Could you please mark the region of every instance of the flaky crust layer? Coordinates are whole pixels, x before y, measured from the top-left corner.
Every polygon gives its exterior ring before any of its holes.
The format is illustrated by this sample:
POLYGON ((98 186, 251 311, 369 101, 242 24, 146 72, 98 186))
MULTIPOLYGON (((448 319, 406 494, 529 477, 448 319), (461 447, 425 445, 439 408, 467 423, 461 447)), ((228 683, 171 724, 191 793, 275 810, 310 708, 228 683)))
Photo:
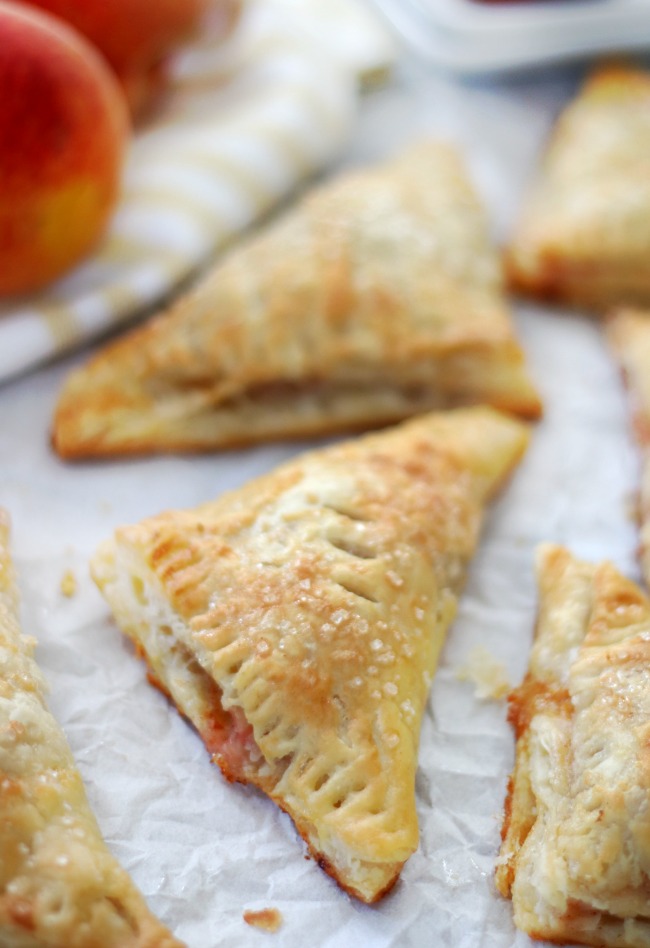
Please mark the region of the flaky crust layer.
POLYGON ((8 549, 8 519, 0 510, 0 944, 9 948, 183 948, 148 910, 140 893, 106 848, 86 798, 85 792, 65 737, 44 703, 44 683, 32 656, 34 642, 21 635, 18 619, 18 595, 8 549))
POLYGON ((317 859, 349 892, 370 903, 389 889, 419 842, 414 791, 420 723, 438 653, 455 608, 466 565, 476 545, 484 504, 514 467, 527 446, 526 426, 486 408, 428 416, 393 430, 305 455, 197 510, 168 513, 122 529, 95 555, 92 572, 121 626, 145 654, 156 678, 197 728, 228 778, 257 784, 289 813, 317 859), (234 730, 246 741, 246 726, 251 730, 247 756, 223 750, 234 730))
POLYGON ((502 895, 512 898, 516 925, 533 937, 556 942, 634 948, 650 945, 649 885, 650 881, 650 602, 635 584, 624 578, 608 562, 595 566, 576 560, 562 547, 543 546, 538 555, 540 606, 537 629, 527 677, 510 698, 510 717, 517 735, 516 764, 509 790, 496 883, 502 895))
POLYGON ((199 285, 164 314, 112 344, 67 380, 56 409, 52 442, 60 455, 69 458, 156 451, 207 450, 266 440, 374 428, 431 409, 467 403, 486 403, 533 419, 542 412, 539 398, 528 378, 504 298, 499 260, 489 243, 485 218, 456 153, 448 146, 426 142, 383 166, 349 173, 311 193, 270 227, 229 254, 199 285))
POLYGON ((511 242, 507 258, 508 277, 513 288, 541 298, 562 300, 602 311, 614 305, 650 304, 650 74, 632 67, 608 66, 594 72, 578 95, 561 116, 511 242))

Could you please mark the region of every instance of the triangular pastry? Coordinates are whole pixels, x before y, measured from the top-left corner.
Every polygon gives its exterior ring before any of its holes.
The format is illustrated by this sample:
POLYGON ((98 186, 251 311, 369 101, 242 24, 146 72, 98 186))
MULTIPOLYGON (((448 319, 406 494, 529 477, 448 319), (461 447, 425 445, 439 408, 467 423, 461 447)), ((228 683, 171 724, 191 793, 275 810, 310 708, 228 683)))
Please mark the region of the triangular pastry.
POLYGON ((56 408, 53 436, 54 447, 65 458, 157 451, 206 450, 264 440, 374 427, 449 404, 484 403, 528 417, 540 416, 540 401, 529 380, 502 293, 502 276, 497 254, 489 244, 485 218, 455 152, 447 146, 429 142, 378 168, 352 172, 312 193, 268 229, 229 254, 199 285, 164 314, 106 348, 67 380, 56 408))
POLYGON ((420 723, 439 650, 454 613, 467 562, 475 549, 484 503, 504 481, 526 448, 528 433, 525 425, 485 407, 427 416, 394 429, 304 455, 241 488, 195 510, 168 513, 122 529, 100 549, 92 564, 93 574, 121 626, 145 656, 154 679, 195 726, 227 778, 259 786, 291 816, 316 859, 348 892, 370 903, 389 890, 418 843, 415 784, 420 723))
POLYGON ((641 533, 641 563, 646 583, 650 586, 650 312, 627 309, 616 312, 607 322, 607 336, 620 364, 630 395, 634 428, 642 454, 642 471, 638 511, 641 533))
POLYGON ((574 559, 566 549, 548 545, 539 550, 537 564, 540 598, 536 635, 527 676, 510 698, 510 718, 517 734, 516 761, 505 810, 502 847, 496 877, 500 893, 512 898, 516 925, 535 939, 600 946, 649 946, 650 937, 650 601, 633 582, 626 579, 609 563, 593 565, 574 559))
POLYGON ((65 737, 45 705, 43 679, 32 657, 33 643, 21 635, 18 617, 18 596, 8 548, 8 520, 0 510, 0 945, 10 948, 183 948, 148 910, 143 898, 103 842, 65 737))
POLYGON ((561 300, 602 310, 612 305, 650 303, 650 73, 630 67, 612 66, 599 69, 586 82, 580 94, 561 115, 538 176, 513 237, 508 258, 509 277, 513 286, 535 296, 561 300))

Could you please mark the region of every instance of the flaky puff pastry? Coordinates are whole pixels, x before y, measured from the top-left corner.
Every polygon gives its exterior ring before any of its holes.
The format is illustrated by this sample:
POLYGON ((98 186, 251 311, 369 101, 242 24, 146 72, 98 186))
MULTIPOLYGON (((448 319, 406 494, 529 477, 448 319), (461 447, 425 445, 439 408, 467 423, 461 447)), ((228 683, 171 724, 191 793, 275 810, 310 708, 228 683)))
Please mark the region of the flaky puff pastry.
POLYGON ((33 659, 33 641, 21 635, 18 617, 18 594, 8 548, 8 519, 0 510, 0 944, 9 948, 184 948, 149 911, 140 893, 107 849, 91 811, 67 741, 45 704, 43 679, 33 659))
POLYGON ((594 565, 575 560, 566 549, 550 545, 539 548, 537 563, 540 602, 537 629, 527 676, 510 698, 510 718, 517 734, 516 761, 507 800, 502 849, 495 880, 501 893, 512 898, 516 925, 535 938, 556 942, 634 948, 650 945, 650 602, 636 585, 622 576, 610 563, 594 565))
POLYGON ((349 173, 310 194, 283 218, 230 254, 200 285, 163 315, 110 346, 67 379, 55 412, 53 444, 62 457, 75 457, 176 450, 205 450, 265 440, 375 427, 448 404, 485 403, 532 418, 540 415, 540 401, 528 378, 503 297, 499 259, 489 243, 485 218, 456 153, 448 146, 426 142, 381 167, 349 173))
POLYGON ((542 166, 514 233, 507 259, 510 281, 513 287, 538 297, 562 300, 603 311, 612 305, 650 303, 650 73, 622 66, 601 67, 588 78, 580 94, 561 114, 542 166))
POLYGON ((214 502, 187 512, 171 512, 122 529, 97 552, 92 572, 122 628, 146 658, 154 679, 195 726, 227 778, 258 786, 291 816, 316 859, 347 891, 366 902, 376 901, 394 885, 403 864, 418 846, 415 781, 420 723, 438 654, 454 612, 466 565, 476 546, 483 506, 517 463, 527 444, 527 426, 492 410, 478 408, 428 416, 392 430, 304 455, 214 502))
POLYGON ((650 311, 624 309, 611 315, 606 324, 608 340, 620 364, 630 397, 634 430, 641 450, 641 484, 639 495, 638 513, 641 534, 640 555, 645 581, 650 587, 650 311))

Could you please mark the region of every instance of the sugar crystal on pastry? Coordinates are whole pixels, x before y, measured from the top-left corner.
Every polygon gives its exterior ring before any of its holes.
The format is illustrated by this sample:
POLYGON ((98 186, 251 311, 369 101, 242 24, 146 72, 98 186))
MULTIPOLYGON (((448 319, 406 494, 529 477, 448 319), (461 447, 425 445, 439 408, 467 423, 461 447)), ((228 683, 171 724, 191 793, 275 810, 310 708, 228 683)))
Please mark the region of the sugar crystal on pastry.
POLYGON ((106 847, 88 803, 82 782, 64 735, 44 703, 45 684, 32 655, 35 642, 20 633, 15 572, 10 559, 8 519, 0 509, 0 945, 13 948, 183 948, 149 911, 140 892, 106 847))
POLYGON ((541 415, 541 402, 528 374, 504 295, 500 259, 490 242, 486 218, 457 153, 448 145, 425 141, 383 165, 348 172, 312 192, 279 219, 227 254, 203 280, 162 314, 106 347, 68 378, 57 402, 52 441, 60 455, 71 458, 160 451, 209 450, 252 442, 379 427, 425 411, 457 405, 483 403, 533 419, 541 415))
POLYGON ((506 802, 502 846, 495 879, 500 892, 513 900, 515 924, 535 939, 621 948, 642 948, 650 943, 650 599, 608 563, 594 565, 577 560, 563 547, 547 545, 539 549, 537 564, 540 601, 536 633, 527 676, 510 697, 510 718, 517 736, 516 761, 506 802))
POLYGON ((194 725, 227 778, 256 785, 288 812, 317 860, 351 894, 372 903, 390 889, 418 843, 415 784, 420 723, 439 651, 455 611, 464 571, 477 543, 484 505, 517 464, 527 445, 527 426, 493 410, 480 408, 424 416, 400 427, 303 455, 213 502, 193 510, 170 512, 121 529, 95 555, 92 572, 121 626, 147 660, 152 675, 194 725))
POLYGON ((598 68, 590 75, 576 98, 567 106, 559 118, 511 240, 507 268, 512 286, 534 296, 569 302, 602 311, 616 305, 650 305, 650 72, 631 65, 609 65, 598 68))

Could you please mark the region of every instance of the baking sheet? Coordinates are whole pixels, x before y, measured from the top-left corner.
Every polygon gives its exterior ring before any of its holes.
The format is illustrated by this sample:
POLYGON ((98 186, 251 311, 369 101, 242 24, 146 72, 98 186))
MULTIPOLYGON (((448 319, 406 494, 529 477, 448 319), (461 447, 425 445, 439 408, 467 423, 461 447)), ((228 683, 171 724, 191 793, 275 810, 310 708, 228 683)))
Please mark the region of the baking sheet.
MULTIPOLYGON (((283 444, 223 455, 67 465, 54 458, 47 441, 54 395, 80 355, 0 389, 0 502, 10 510, 14 527, 14 551, 22 588, 24 629, 39 638, 38 658, 51 685, 51 707, 66 729, 107 842, 144 892, 153 910, 192 948, 269 945, 332 948, 436 945, 442 948, 507 948, 530 945, 512 926, 510 906, 496 895, 492 880, 506 778, 512 763, 513 743, 502 703, 477 701, 472 685, 455 677, 471 650, 480 644, 506 665, 513 683, 520 679, 526 666, 536 608, 531 556, 539 540, 560 541, 585 558, 609 558, 636 579, 636 531, 628 513, 638 473, 621 384, 596 323, 582 317, 529 305, 518 307, 518 326, 547 407, 523 466, 492 512, 434 683, 422 731, 417 793, 422 842, 394 892, 377 907, 362 906, 345 895, 308 859, 289 819, 257 791, 226 784, 191 729, 145 681, 144 670, 110 620, 106 606, 88 578, 87 561, 97 544, 117 526, 165 509, 197 504, 262 472, 302 448, 283 444), (285 922, 276 936, 253 930, 242 921, 244 909, 277 906, 285 922), (61 578, 71 568, 79 582, 76 595, 67 600, 60 591, 61 578)), ((425 132, 454 139, 466 154, 475 181, 489 206, 497 234, 506 231, 554 113, 575 87, 576 73, 541 74, 535 81, 479 86, 450 84, 405 64, 394 85, 368 98, 346 160, 354 162, 381 157, 425 132)))

